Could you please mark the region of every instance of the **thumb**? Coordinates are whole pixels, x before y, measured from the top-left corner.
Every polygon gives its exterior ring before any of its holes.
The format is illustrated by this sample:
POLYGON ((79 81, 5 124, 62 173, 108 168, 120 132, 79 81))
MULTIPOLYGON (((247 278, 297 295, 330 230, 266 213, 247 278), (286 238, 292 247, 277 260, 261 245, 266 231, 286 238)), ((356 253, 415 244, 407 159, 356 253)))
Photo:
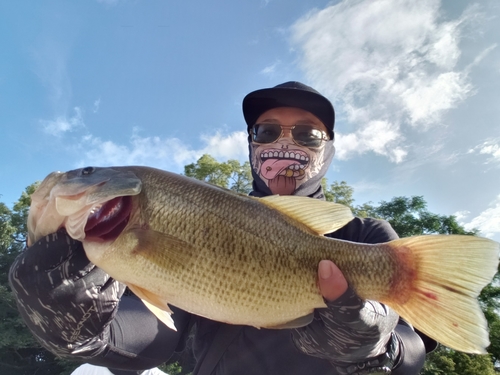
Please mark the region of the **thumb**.
POLYGON ((338 267, 332 262, 328 260, 321 260, 318 266, 318 282, 321 294, 328 302, 332 302, 345 293, 348 287, 347 281, 338 267))

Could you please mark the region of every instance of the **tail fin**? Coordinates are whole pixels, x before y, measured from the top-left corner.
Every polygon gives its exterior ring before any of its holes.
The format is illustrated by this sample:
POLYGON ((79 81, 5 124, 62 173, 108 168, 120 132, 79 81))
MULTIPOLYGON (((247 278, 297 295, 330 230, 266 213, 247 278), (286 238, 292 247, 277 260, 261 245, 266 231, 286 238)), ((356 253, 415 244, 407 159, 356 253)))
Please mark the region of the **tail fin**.
POLYGON ((477 300, 479 293, 492 279, 497 272, 500 244, 484 238, 469 236, 447 235, 433 235, 429 236, 416 236, 393 241, 388 244, 396 253, 409 250, 416 264, 408 300, 403 303, 392 301, 384 301, 402 317, 407 320, 422 332, 444 345, 455 350, 471 353, 483 354, 489 343, 487 322, 477 300))

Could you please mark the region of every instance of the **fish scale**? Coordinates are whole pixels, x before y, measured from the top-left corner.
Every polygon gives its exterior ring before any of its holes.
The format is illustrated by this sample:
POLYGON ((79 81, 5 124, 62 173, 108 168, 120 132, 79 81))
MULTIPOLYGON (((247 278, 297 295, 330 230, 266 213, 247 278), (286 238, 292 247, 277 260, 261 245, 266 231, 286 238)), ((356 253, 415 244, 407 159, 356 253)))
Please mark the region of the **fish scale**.
POLYGON ((128 285, 163 322, 173 328, 169 304, 213 320, 265 328, 293 328, 309 323, 314 309, 326 307, 317 285, 317 268, 320 260, 329 259, 336 263, 352 287, 361 298, 385 303, 421 331, 450 348, 471 353, 484 353, 489 343, 487 325, 476 298, 497 272, 499 244, 487 239, 469 236, 440 235, 411 237, 377 245, 361 244, 328 238, 322 235, 337 230, 353 218, 348 208, 339 205, 305 197, 283 196, 253 198, 182 176, 147 167, 90 168, 49 175, 33 195, 28 223, 30 243, 64 226, 70 236, 81 241, 89 259, 116 279, 128 285), (100 223, 97 208, 110 201, 119 205, 123 196, 131 196, 130 210, 100 223), (96 222, 96 233, 104 233, 102 237, 85 236, 85 224, 88 217, 96 222), (126 225, 119 234, 110 230, 122 227, 123 215, 128 213, 126 225))

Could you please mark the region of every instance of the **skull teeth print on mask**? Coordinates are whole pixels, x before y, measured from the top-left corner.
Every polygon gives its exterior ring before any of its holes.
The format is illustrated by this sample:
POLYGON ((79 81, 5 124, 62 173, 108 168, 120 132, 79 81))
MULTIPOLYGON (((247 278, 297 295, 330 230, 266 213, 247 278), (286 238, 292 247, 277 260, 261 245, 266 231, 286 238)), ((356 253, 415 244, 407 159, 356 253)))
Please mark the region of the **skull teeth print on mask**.
POLYGON ((286 151, 275 149, 266 150, 261 153, 260 158, 262 162, 261 170, 260 172, 262 176, 269 180, 274 179, 278 174, 288 177, 293 177, 298 178, 303 177, 305 173, 304 170, 307 166, 309 162, 309 158, 307 154, 299 150, 290 151, 286 151))
POLYGON ((280 145, 276 143, 272 145, 252 145, 252 166, 255 172, 269 188, 273 194, 290 195, 304 182, 319 172, 322 166, 324 147, 313 149, 292 145, 283 145, 279 148, 280 145))

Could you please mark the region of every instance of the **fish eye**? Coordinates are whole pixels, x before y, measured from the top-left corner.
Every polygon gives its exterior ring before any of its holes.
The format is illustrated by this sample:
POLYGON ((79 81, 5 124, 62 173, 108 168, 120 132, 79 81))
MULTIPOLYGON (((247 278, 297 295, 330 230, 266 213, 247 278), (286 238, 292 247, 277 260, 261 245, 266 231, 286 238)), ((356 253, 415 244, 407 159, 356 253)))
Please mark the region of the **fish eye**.
POLYGON ((82 169, 82 175, 88 175, 92 174, 95 170, 95 169, 96 168, 88 166, 90 167, 86 167, 82 169))

